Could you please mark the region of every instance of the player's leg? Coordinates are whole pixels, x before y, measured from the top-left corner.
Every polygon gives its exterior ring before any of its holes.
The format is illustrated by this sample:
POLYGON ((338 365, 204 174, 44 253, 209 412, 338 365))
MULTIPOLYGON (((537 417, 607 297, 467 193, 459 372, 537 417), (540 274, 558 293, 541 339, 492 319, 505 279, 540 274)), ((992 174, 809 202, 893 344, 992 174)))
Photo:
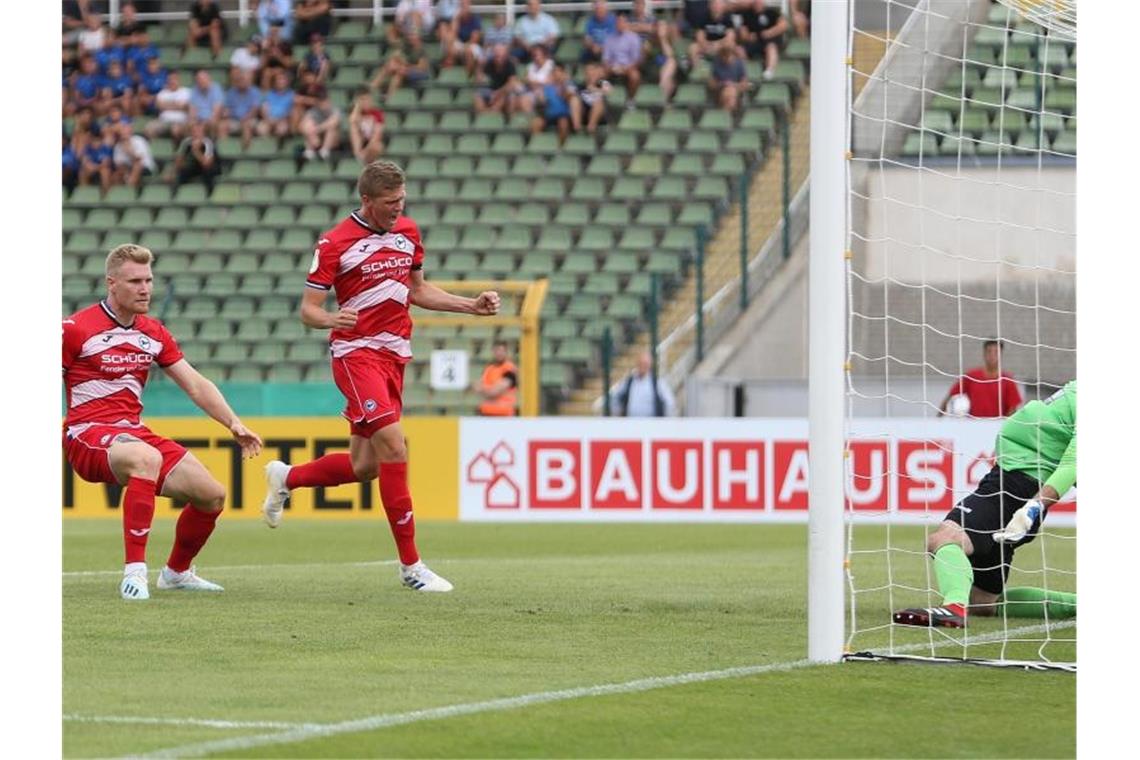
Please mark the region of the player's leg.
POLYGON ((119 589, 123 599, 140 600, 149 598, 146 563, 146 549, 154 514, 157 482, 162 462, 161 453, 150 445, 126 433, 117 434, 106 451, 106 461, 114 480, 125 486, 122 504, 123 530, 125 553, 124 576, 119 589))
MULTIPOLYGON (((374 430, 368 439, 378 461, 379 485, 381 499, 400 558, 400 577, 404 585, 415 590, 435 592, 452 591, 453 585, 429 569, 421 560, 415 541, 415 526, 412 501, 407 478, 407 450, 401 425, 397 421, 374 430)), ((367 433, 366 429, 354 431, 367 433)))
POLYGON ((212 534, 224 506, 226 494, 224 486, 216 480, 194 455, 188 452, 176 460, 173 454, 165 455, 165 476, 160 487, 161 494, 184 506, 176 524, 175 536, 171 552, 158 580, 158 589, 171 590, 221 591, 222 587, 198 576, 191 564, 212 534))
POLYGON ((1004 614, 1009 617, 1044 619, 1065 619, 1077 616, 1076 594, 1072 593, 1029 587, 1018 587, 1016 588, 1006 588, 1001 598, 1001 606, 994 606, 994 614, 1004 614))

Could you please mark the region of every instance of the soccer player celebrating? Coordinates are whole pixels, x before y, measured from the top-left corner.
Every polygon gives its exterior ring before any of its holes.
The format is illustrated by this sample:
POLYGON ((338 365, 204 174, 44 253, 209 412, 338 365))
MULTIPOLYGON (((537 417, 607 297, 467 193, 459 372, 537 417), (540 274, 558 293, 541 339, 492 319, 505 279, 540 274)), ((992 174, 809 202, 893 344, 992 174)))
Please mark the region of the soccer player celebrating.
POLYGON ((963 628, 969 614, 992 616, 1004 611, 1008 617, 1066 618, 1076 616, 1076 594, 1032 588, 1004 588, 1015 549, 1034 540, 1050 507, 1066 494, 1076 481, 1076 382, 1071 381, 1045 401, 1034 400, 1020 409, 1002 425, 995 444, 996 465, 982 480, 976 490, 953 509, 927 540, 927 550, 933 555, 936 580, 943 599, 941 607, 895 611, 894 622, 909 625, 963 628))
POLYGON ((333 379, 347 402, 343 413, 350 423, 350 450, 292 467, 278 460, 267 464, 268 493, 263 506, 264 519, 271 528, 280 524, 284 504, 292 489, 371 481, 379 476, 380 497, 398 549, 400 578, 405 586, 419 591, 448 592, 454 586, 430 570, 421 560, 416 547, 412 503, 407 480, 407 451, 400 423, 404 366, 411 360, 409 304, 432 310, 491 316, 499 311, 500 299, 496 291, 483 291, 475 299, 450 294, 427 282, 423 273, 424 252, 417 223, 402 214, 406 197, 404 172, 394 163, 381 160, 366 165, 358 180, 360 208, 318 239, 300 308, 301 321, 311 328, 330 329, 330 348, 333 379), (329 289, 335 290, 338 310, 329 312, 324 306, 329 289))
POLYGON ((145 554, 157 494, 186 505, 177 522, 174 546, 157 582, 159 590, 223 591, 221 586, 199 577, 191 563, 211 534, 225 502, 225 489, 184 446, 153 433, 141 423, 141 397, 152 363, 164 369, 196 405, 229 430, 247 458, 261 452, 262 439, 243 425, 214 384, 188 364, 174 339, 161 322, 148 316, 153 284, 150 249, 128 243, 112 249, 106 259, 107 298, 63 320, 63 372, 68 404, 63 444, 69 464, 87 482, 125 484, 122 508, 126 561, 120 593, 125 600, 149 599, 145 554))

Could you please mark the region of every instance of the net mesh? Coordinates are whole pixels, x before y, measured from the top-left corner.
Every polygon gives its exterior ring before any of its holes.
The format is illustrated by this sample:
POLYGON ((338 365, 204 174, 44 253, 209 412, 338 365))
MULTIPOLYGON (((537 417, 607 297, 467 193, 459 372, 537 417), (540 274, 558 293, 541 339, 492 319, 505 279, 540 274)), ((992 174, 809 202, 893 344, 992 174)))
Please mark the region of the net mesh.
MULTIPOLYGON (((1002 606, 992 618, 972 617, 968 630, 893 625, 892 610, 943 604, 925 542, 947 514, 994 465, 994 439, 1002 423, 981 408, 969 409, 951 388, 965 372, 983 365, 986 341, 1000 341, 1001 371, 1011 373, 1024 400, 1045 398, 1075 376, 1075 224, 1076 46, 1060 25, 1076 19, 1072 3, 870 0, 849 4, 851 80, 848 180, 848 514, 848 650, 970 661, 1056 663, 1075 662, 1075 622, 1009 617, 1002 606), (861 67, 858 49, 885 46, 874 67, 861 67)), ((1075 592, 1075 489, 1069 502, 1052 511, 1039 539, 1018 549, 1008 584, 1075 592)))

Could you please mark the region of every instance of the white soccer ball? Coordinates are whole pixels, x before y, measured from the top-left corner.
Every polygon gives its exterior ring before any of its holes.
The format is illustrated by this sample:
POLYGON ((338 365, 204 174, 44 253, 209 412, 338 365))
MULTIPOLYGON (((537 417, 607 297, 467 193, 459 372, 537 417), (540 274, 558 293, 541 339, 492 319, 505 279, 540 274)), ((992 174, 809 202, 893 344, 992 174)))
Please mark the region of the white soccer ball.
POLYGON ((947 414, 956 417, 964 417, 968 416, 970 409, 970 401, 969 397, 963 394, 956 394, 950 398, 947 407, 947 414))

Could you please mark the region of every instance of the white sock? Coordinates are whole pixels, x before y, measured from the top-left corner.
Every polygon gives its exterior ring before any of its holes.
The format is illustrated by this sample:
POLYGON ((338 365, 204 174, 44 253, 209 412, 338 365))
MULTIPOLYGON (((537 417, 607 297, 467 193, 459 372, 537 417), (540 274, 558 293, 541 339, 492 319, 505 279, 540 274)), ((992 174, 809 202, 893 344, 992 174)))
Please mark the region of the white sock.
POLYGON ((145 562, 125 563, 124 570, 124 576, 130 575, 134 573, 140 572, 145 575, 147 571, 147 567, 145 562))

